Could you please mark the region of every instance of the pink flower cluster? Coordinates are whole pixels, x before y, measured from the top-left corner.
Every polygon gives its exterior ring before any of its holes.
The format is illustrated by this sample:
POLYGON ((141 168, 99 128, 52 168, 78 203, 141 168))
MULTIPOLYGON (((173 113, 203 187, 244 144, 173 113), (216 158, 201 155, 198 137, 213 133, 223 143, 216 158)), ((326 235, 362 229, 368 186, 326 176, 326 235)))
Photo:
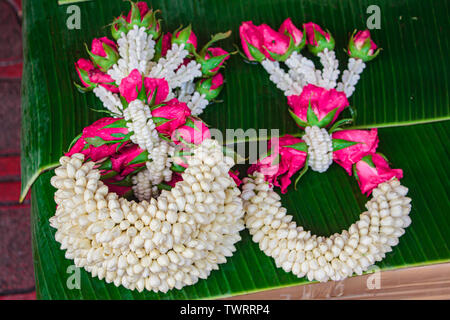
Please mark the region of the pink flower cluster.
MULTIPOLYGON (((368 195, 379 183, 389 180, 394 177, 402 179, 402 169, 391 169, 387 161, 376 152, 379 140, 376 128, 370 130, 340 130, 332 133, 333 149, 333 161, 343 167, 350 176, 354 173, 362 192, 368 195)), ((288 97, 288 103, 291 109, 291 114, 298 125, 303 128, 309 125, 316 125, 320 127, 325 127, 330 125, 336 120, 338 116, 349 104, 344 93, 332 89, 328 90, 310 84, 303 89, 301 95, 288 97)), ((304 140, 288 135, 279 138, 278 145, 270 142, 268 146, 271 152, 268 156, 261 159, 248 170, 250 174, 256 170, 262 172, 270 183, 280 187, 282 193, 287 192, 287 188, 291 183, 291 177, 302 169, 305 165, 307 157, 307 147, 304 140)))
MULTIPOLYGON (((287 59, 293 51, 299 51, 306 45, 311 53, 316 55, 326 49, 333 50, 335 45, 335 41, 330 32, 324 30, 318 25, 312 22, 304 23, 302 29, 296 27, 290 18, 287 18, 281 25, 278 31, 276 31, 266 24, 254 25, 252 21, 243 22, 240 27, 241 44, 245 54, 249 60, 260 62, 265 59, 283 61, 287 59)), ((379 52, 375 43, 371 40, 369 30, 364 30, 353 34, 349 42, 348 52, 349 56, 367 61, 371 60, 376 57, 379 52)))
POLYGON ((265 59, 283 61, 288 58, 293 51, 300 51, 306 44, 312 53, 316 54, 322 51, 326 48, 330 50, 334 49, 334 40, 330 33, 323 31, 321 27, 316 24, 311 22, 303 24, 302 30, 295 26, 290 18, 287 18, 281 25, 278 31, 276 31, 266 24, 254 25, 252 21, 243 22, 240 27, 240 35, 243 50, 249 60, 261 61, 265 59))

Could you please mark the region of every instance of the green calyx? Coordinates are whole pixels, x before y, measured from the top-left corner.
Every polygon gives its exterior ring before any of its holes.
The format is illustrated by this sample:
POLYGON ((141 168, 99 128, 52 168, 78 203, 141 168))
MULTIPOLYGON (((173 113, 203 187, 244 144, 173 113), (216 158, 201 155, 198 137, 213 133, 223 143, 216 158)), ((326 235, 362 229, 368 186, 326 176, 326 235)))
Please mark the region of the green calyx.
POLYGON ((332 50, 334 50, 335 45, 335 41, 333 37, 329 31, 327 29, 327 34, 329 35, 329 39, 328 41, 326 37, 316 30, 314 30, 315 37, 314 35, 314 37, 316 41, 316 45, 314 45, 308 44, 308 48, 311 53, 315 55, 316 55, 321 52, 326 48, 331 51, 332 50))
POLYGON ((192 27, 193 26, 189 25, 187 27, 178 31, 178 29, 173 33, 172 40, 172 44, 174 44, 174 43, 179 45, 183 44, 185 45, 185 49, 192 53, 196 50, 192 43, 188 43, 188 41, 192 32, 192 27))
POLYGON ((219 95, 221 91, 223 86, 219 86, 218 88, 212 89, 211 90, 212 82, 212 78, 208 78, 208 79, 201 81, 197 82, 196 87, 196 91, 200 93, 205 95, 205 99, 210 100, 211 100, 215 98, 219 95))
POLYGON ((103 72, 105 72, 111 68, 117 62, 119 58, 119 54, 118 53, 115 49, 104 43, 102 43, 102 48, 104 49, 106 56, 104 57, 97 55, 93 54, 88 48, 86 44, 85 45, 87 51, 91 59, 95 65, 99 67, 99 69, 103 72))
POLYGON ((371 39, 369 36, 364 42, 360 49, 356 45, 354 41, 354 36, 356 32, 356 30, 355 30, 352 35, 349 42, 348 49, 348 53, 350 57, 360 59, 365 62, 367 62, 373 60, 379 53, 383 49, 379 48, 374 52, 370 53, 371 45, 371 39))

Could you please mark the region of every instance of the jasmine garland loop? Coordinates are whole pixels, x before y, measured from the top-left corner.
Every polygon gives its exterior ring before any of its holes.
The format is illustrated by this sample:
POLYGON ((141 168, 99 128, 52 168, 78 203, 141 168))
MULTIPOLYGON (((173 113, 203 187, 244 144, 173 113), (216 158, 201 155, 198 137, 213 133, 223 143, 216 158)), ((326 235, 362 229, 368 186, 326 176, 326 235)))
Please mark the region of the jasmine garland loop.
POLYGON ((253 177, 244 178, 243 193, 245 215, 245 222, 254 242, 258 243, 261 250, 269 256, 274 258, 277 266, 300 277, 306 276, 311 281, 316 280, 322 282, 329 280, 341 280, 355 273, 360 275, 376 262, 382 260, 389 251, 399 243, 399 237, 403 235, 411 222, 409 215, 411 209, 410 198, 406 197, 408 191, 396 178, 380 184, 372 192, 372 199, 366 203, 367 210, 360 215, 360 220, 352 225, 340 234, 335 234, 327 238, 312 234, 296 224, 281 203, 280 197, 266 181, 262 173, 255 172, 253 177))
POLYGON ((55 199, 57 206, 56 213, 50 220, 51 227, 58 229, 54 237, 66 251, 65 255, 67 259, 73 259, 76 266, 84 268, 95 277, 134 290, 149 290, 165 292, 173 288, 179 289, 205 278, 235 252, 235 243, 241 239, 239 233, 244 227, 242 218, 243 214, 240 192, 233 180, 228 173, 234 163, 233 159, 224 156, 220 147, 216 141, 207 139, 194 149, 194 154, 188 161, 188 167, 182 175, 183 181, 178 182, 170 191, 163 190, 158 198, 139 202, 129 201, 109 191, 100 179, 100 173, 93 162, 84 162, 84 155, 80 154, 60 158, 61 166, 55 169, 56 174, 51 180, 52 185, 56 188, 55 199))

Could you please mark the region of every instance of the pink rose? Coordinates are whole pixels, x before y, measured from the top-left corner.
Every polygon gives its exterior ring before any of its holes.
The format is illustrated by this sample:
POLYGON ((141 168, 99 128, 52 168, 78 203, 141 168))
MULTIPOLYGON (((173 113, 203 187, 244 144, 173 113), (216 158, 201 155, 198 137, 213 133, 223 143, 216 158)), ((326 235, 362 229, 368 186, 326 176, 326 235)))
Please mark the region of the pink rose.
POLYGON ((126 100, 129 103, 137 98, 139 92, 142 88, 142 77, 140 73, 137 69, 133 69, 127 77, 123 78, 119 86, 119 89, 120 93, 126 100))
POLYGON ((192 29, 191 25, 190 25, 185 28, 177 32, 172 38, 172 43, 175 43, 180 45, 183 44, 185 45, 185 49, 192 53, 197 49, 197 38, 192 29))
POLYGON ((148 160, 148 152, 138 147, 138 145, 130 144, 125 147, 121 149, 120 153, 114 154, 111 158, 112 170, 116 172, 121 176, 126 176, 135 171, 135 170, 144 166, 148 160))
POLYGON ((312 22, 303 24, 306 35, 306 43, 310 52, 316 55, 321 52, 327 47, 329 51, 334 49, 335 41, 331 34, 322 30, 320 26, 312 22))
POLYGON ((75 153, 81 153, 94 161, 97 161, 114 154, 123 147, 130 142, 130 135, 126 126, 125 120, 121 118, 113 118, 107 117, 98 120, 89 126, 85 127, 82 132, 82 133, 75 143, 66 155, 66 156, 70 156, 75 153))
POLYGON ((91 61, 86 59, 79 59, 75 64, 76 71, 83 85, 87 90, 91 90, 99 85, 110 91, 115 93, 119 92, 119 88, 115 84, 114 80, 107 74, 97 69, 91 61))
POLYGON ((332 133, 333 145, 333 161, 337 163, 345 169, 349 175, 352 175, 352 168, 353 164, 361 160, 364 156, 375 153, 379 142, 377 133, 377 129, 372 129, 370 130, 343 130, 332 133))
POLYGON ((377 154, 372 154, 364 157, 354 165, 355 176, 358 182, 360 188, 363 193, 369 196, 374 188, 375 188, 381 183, 388 181, 393 178, 401 179, 403 176, 403 171, 400 169, 391 169, 388 164, 386 160, 381 156, 377 154))
POLYGON ((156 108, 151 111, 153 120, 156 126, 157 131, 170 137, 175 130, 181 126, 185 125, 187 117, 192 113, 186 103, 178 101, 175 97, 162 105, 156 108))
POLYGON ((181 174, 177 172, 173 172, 172 175, 172 179, 168 182, 166 183, 173 188, 177 182, 182 181, 183 179, 181 174))
POLYGON ((280 32, 274 30, 269 26, 265 24, 261 24, 258 28, 262 35, 263 41, 263 46, 271 56, 272 60, 284 61, 291 52, 290 48, 291 40, 288 36, 280 32))
POLYGON ((240 35, 242 47, 245 53, 249 60, 256 61, 260 62, 267 58, 273 60, 270 55, 267 51, 263 46, 264 42, 263 36, 258 27, 254 25, 252 21, 246 21, 241 24, 240 29, 240 35))
POLYGON ((170 49, 171 45, 172 34, 171 33, 167 33, 163 35, 161 39, 161 57, 165 57, 167 53, 168 50, 170 49))
POLYGON ((296 27, 293 23, 291 19, 292 18, 287 18, 281 25, 279 29, 279 33, 282 33, 286 35, 290 35, 292 38, 294 42, 296 49, 300 50, 304 47, 305 43, 305 37, 303 36, 303 32, 296 27))
POLYGON ((210 100, 211 100, 217 97, 220 93, 223 87, 224 82, 224 78, 222 74, 221 73, 217 73, 216 75, 211 78, 203 79, 197 82, 196 87, 196 91, 197 91, 201 94, 205 94, 205 99, 210 100))
POLYGON ((250 61, 251 60, 261 61, 266 58, 273 60, 284 61, 291 52, 293 48, 290 37, 280 32, 275 31, 266 24, 263 24, 259 26, 256 26, 250 21, 243 23, 240 28, 240 35, 243 49, 250 61))
POLYGON ((91 51, 92 54, 97 55, 103 57, 107 57, 107 54, 105 50, 104 46, 111 48, 117 52, 117 46, 115 42, 111 40, 106 37, 101 37, 103 38, 95 38, 92 40, 91 51))
POLYGON ((317 125, 320 127, 325 127, 336 120, 339 115, 349 104, 345 94, 334 89, 325 89, 311 84, 306 85, 301 94, 288 96, 288 104, 292 110, 291 115, 294 119, 299 127, 303 128, 309 125, 317 125), (313 112, 312 118, 308 119, 308 111, 310 105, 313 112))
POLYGON ((119 52, 118 54, 116 43, 112 41, 105 37, 100 38, 94 38, 92 42, 91 49, 89 53, 94 63, 99 67, 101 71, 105 72, 109 69, 118 61, 119 57, 119 52))
POLYGON ((165 79, 145 78, 144 81, 144 85, 148 99, 149 104, 152 100, 154 93, 155 89, 157 89, 156 95, 155 98, 154 105, 157 105, 165 101, 169 93, 169 86, 166 80, 165 79))
POLYGON ((230 54, 226 51, 219 47, 214 47, 212 48, 208 48, 205 52, 204 57, 199 56, 197 59, 198 63, 201 65, 202 74, 205 76, 211 76, 216 74, 225 61, 229 59, 230 54))
POLYGON ((375 58, 379 53, 380 49, 377 50, 377 46, 371 38, 369 29, 362 31, 358 31, 355 35, 355 31, 350 39, 348 49, 348 53, 350 57, 360 59, 366 62, 371 60, 375 58))
POLYGON ((149 11, 149 10, 148 6, 146 2, 141 1, 136 3, 132 2, 131 3, 132 8, 131 9, 128 14, 126 20, 129 24, 133 18, 135 18, 140 17, 138 18, 141 22, 143 18, 149 11))
POLYGON ((184 142, 197 145, 201 143, 202 141, 211 137, 210 131, 204 122, 198 119, 191 116, 187 118, 187 122, 172 133, 172 140, 177 144, 184 143, 184 142))
POLYGON ((251 174, 255 171, 259 171, 264 175, 266 180, 276 186, 281 187, 281 193, 287 193, 287 188, 291 183, 290 178, 297 172, 304 167, 307 156, 307 147, 304 141, 298 138, 289 135, 285 135, 279 138, 278 143, 274 140, 268 141, 268 149, 272 152, 268 156, 260 160, 249 168, 248 173, 251 174))
POLYGON ((242 180, 239 177, 239 171, 237 170, 234 171, 230 170, 229 172, 229 176, 233 179, 237 187, 238 187, 242 184, 242 180))
POLYGON ((114 19, 113 23, 111 25, 111 31, 112 37, 116 40, 117 40, 121 37, 122 33, 127 33, 128 31, 128 24, 125 17, 122 15, 114 19))

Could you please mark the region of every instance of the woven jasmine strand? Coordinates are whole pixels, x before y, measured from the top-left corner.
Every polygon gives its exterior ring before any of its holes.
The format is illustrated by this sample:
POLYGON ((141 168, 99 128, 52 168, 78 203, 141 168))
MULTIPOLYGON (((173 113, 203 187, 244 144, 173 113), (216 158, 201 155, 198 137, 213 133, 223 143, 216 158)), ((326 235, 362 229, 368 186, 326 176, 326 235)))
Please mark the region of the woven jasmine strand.
POLYGON ((76 266, 84 268, 94 276, 118 286, 122 285, 131 290, 148 290, 166 292, 173 288, 179 289, 205 278, 235 251, 235 243, 240 240, 239 232, 244 228, 243 221, 242 201, 239 196, 240 191, 227 173, 233 164, 232 158, 224 157, 219 145, 214 140, 206 140, 194 150, 194 156, 188 160, 189 166, 183 174, 183 181, 177 183, 171 191, 163 190, 158 198, 138 203, 121 198, 114 193, 110 193, 107 188, 100 180, 100 172, 93 168, 95 164, 91 162, 83 163, 85 157, 81 154, 60 158, 61 166, 57 168, 51 182, 57 189, 55 196, 57 208, 54 216, 50 218, 50 225, 57 229, 55 238, 61 245, 67 259, 73 259, 76 266))
POLYGON ((333 162, 333 151, 332 140, 331 135, 327 132, 325 128, 320 129, 318 126, 309 126, 305 128, 305 134, 303 135, 303 139, 308 146, 308 166, 313 170, 322 173, 326 171, 333 162))
POLYGON ((179 69, 173 74, 169 74, 166 80, 169 84, 172 89, 179 87, 184 83, 187 83, 191 81, 195 78, 202 76, 201 68, 200 64, 193 60, 186 65, 181 65, 179 69))
POLYGON ((191 80, 192 81, 185 82, 181 84, 177 97, 179 101, 187 103, 192 99, 192 94, 194 93, 195 89, 195 85, 193 81, 191 80))
POLYGON ((153 193, 152 190, 152 186, 150 182, 150 175, 148 169, 143 169, 145 170, 140 171, 132 177, 132 185, 133 183, 132 189, 135 196, 139 201, 148 200, 152 197, 153 193))
POLYGON ((283 91, 286 96, 293 95, 297 95, 301 93, 302 89, 299 84, 294 82, 290 75, 280 68, 278 61, 271 61, 268 59, 266 59, 261 62, 261 64, 268 73, 269 73, 271 81, 276 84, 277 88, 283 91))
POLYGON ((319 83, 320 86, 326 89, 336 88, 336 81, 339 75, 339 61, 336 59, 334 50, 329 51, 326 47, 323 52, 318 53, 318 56, 323 67, 321 74, 321 79, 319 83))
POLYGON ((172 162, 171 156, 173 156, 174 152, 174 147, 170 145, 167 141, 161 141, 158 146, 154 148, 149 156, 150 161, 146 163, 147 168, 149 172, 150 179, 151 185, 156 185, 164 181, 170 181, 172 177, 172 172, 170 169, 172 162))
POLYGON ((294 51, 284 63, 290 68, 290 74, 297 74, 296 78, 302 78, 303 82, 298 84, 302 89, 304 85, 310 84, 319 85, 321 78, 321 70, 316 70, 313 62, 300 54, 294 51))
POLYGON ((123 107, 123 106, 118 96, 118 95, 113 93, 101 86, 97 86, 93 91, 96 96, 101 100, 105 108, 114 114, 113 116, 116 117, 120 117, 122 113, 123 107))
POLYGON ((154 47, 156 42, 152 39, 152 35, 147 34, 144 27, 139 28, 136 24, 134 28, 126 33, 122 33, 121 37, 117 41, 120 58, 116 64, 112 68, 108 70, 108 74, 115 80, 118 85, 120 85, 122 79, 129 75, 130 72, 134 69, 138 69, 140 73, 147 74, 152 66, 151 58, 152 59, 155 52, 154 47))
POLYGON ((337 85, 337 91, 343 91, 348 98, 353 94, 356 85, 360 78, 360 75, 363 71, 365 67, 365 63, 360 59, 349 58, 347 70, 343 71, 342 80, 337 85))
POLYGON ((183 62, 184 58, 188 55, 188 51, 184 49, 184 44, 179 45, 177 44, 172 44, 172 47, 167 52, 166 56, 159 59, 158 63, 153 67, 149 74, 149 77, 154 78, 163 78, 167 80, 171 89, 175 88, 169 79, 173 78, 177 69, 183 62))
POLYGON ((195 92, 191 97, 190 101, 187 102, 188 107, 191 109, 191 114, 195 116, 197 116, 201 114, 209 103, 209 101, 205 98, 205 94, 200 94, 199 92, 195 92))
POLYGON ((259 243, 259 247, 269 256, 274 258, 277 266, 287 272, 291 272, 300 278, 306 276, 311 281, 316 280, 322 282, 333 280, 341 280, 355 273, 360 275, 376 262, 382 260, 389 251, 399 243, 399 239, 411 222, 409 215, 411 207, 410 203, 411 199, 405 196, 409 190, 396 179, 380 184, 372 191, 372 199, 366 203, 367 211, 360 215, 360 220, 352 225, 340 234, 335 234, 327 238, 313 235, 292 221, 292 216, 286 214, 287 210, 281 204, 280 197, 264 180, 264 175, 258 172, 251 178, 245 178, 242 195, 244 200, 245 222, 254 242, 259 243))
POLYGON ((124 111, 124 117, 127 122, 127 126, 134 134, 130 137, 133 143, 137 144, 142 149, 147 150, 151 154, 153 147, 159 144, 160 139, 156 130, 156 127, 151 118, 151 113, 150 108, 141 101, 137 99, 131 102, 128 107, 124 111))

